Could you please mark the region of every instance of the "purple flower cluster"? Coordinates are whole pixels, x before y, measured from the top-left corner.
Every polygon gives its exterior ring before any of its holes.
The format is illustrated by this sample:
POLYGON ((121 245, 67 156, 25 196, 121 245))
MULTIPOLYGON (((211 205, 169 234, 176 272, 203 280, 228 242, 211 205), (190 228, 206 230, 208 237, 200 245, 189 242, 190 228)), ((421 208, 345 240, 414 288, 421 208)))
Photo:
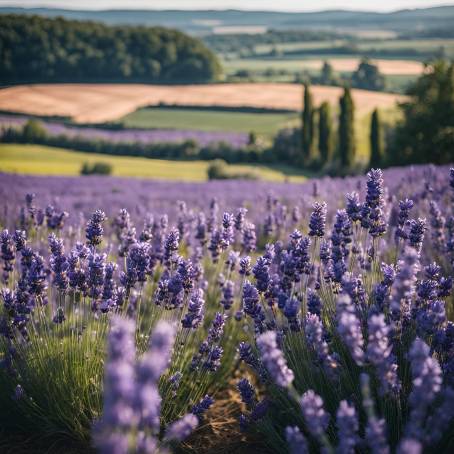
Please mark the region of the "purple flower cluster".
MULTIPOLYGON (((104 452, 169 450, 191 433, 198 423, 218 413, 209 411, 214 391, 227 385, 239 364, 243 378, 236 383, 242 406, 240 424, 242 431, 260 424, 263 434, 287 441, 290 452, 397 452, 444 451, 453 430, 454 349, 453 300, 454 220, 450 174, 443 168, 418 167, 404 170, 372 171, 366 176, 318 182, 315 193, 302 185, 296 198, 289 186, 249 186, 244 182, 179 187, 132 181, 131 186, 119 184, 122 180, 105 179, 99 194, 109 193, 104 211, 88 211, 82 200, 85 187, 72 187, 73 195, 63 195, 53 207, 43 211, 38 186, 15 208, 7 203, 0 240, 0 259, 3 282, 0 324, 2 365, 0 374, 10 390, 11 404, 39 403, 34 386, 29 386, 30 364, 42 364, 41 352, 65 364, 54 372, 75 368, 71 348, 91 348, 84 358, 102 363, 102 350, 97 345, 111 320, 104 380, 103 416, 94 429, 95 444, 104 452), (81 199, 77 216, 64 201, 81 199), (349 192, 344 210, 341 193, 349 192), (164 201, 156 201, 154 188, 164 201), (189 197, 183 203, 181 190, 189 197)), ((52 399, 48 412, 35 412, 41 418, 52 418, 52 399)), ((58 385, 52 374, 48 378, 53 387, 58 385)), ((80 375, 88 383, 82 363, 80 375)), ((99 180, 87 178, 87 187, 99 180)))
MULTIPOLYGON (((105 373, 104 396, 104 406, 101 420, 94 427, 94 436, 96 445, 101 452, 113 452, 126 453, 133 442, 135 451, 153 453, 158 445, 161 428, 160 416, 161 406, 161 398, 158 388, 158 381, 169 365, 175 336, 175 328, 166 322, 160 321, 154 328, 151 336, 149 349, 140 360, 136 362, 135 347, 135 322, 115 315, 112 319, 108 342, 108 355, 105 373), (120 444, 115 446, 116 441, 120 444)), ((206 410, 212 403, 208 397, 199 404, 196 412, 188 413, 172 423, 166 428, 163 443, 181 442, 191 434, 199 423, 197 416, 203 413, 202 407, 206 410)))

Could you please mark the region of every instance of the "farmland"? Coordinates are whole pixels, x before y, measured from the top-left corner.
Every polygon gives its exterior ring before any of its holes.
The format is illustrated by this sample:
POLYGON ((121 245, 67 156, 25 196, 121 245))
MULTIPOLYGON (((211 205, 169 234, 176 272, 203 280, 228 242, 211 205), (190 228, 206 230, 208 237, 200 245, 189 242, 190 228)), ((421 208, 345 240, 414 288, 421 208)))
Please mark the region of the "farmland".
MULTIPOLYGON (((77 123, 100 123, 114 121, 142 107, 161 104, 199 106, 255 107, 271 109, 301 110, 302 86, 295 84, 261 83, 253 84, 241 83, 235 84, 179 85, 173 86, 130 84, 115 85, 111 84, 79 84, 33 85, 15 86, 0 90, 0 110, 43 116, 54 116, 70 118, 77 123)), ((360 90, 351 90, 358 115, 366 114, 375 108, 389 108, 406 98, 398 95, 360 90)), ((337 87, 312 86, 312 90, 315 104, 319 104, 325 100, 336 106, 343 89, 337 87)))
POLYGON ((235 112, 210 110, 169 108, 161 107, 159 108, 149 108, 141 109, 126 116, 117 122, 126 128, 154 128, 189 129, 205 131, 231 131, 247 133, 253 131, 258 134, 270 137, 274 135, 278 130, 294 122, 298 115, 293 113, 273 113, 269 112, 261 113, 253 113, 237 111, 235 112))
MULTIPOLYGON (((283 69, 294 72, 305 70, 317 72, 322 68, 324 61, 328 61, 332 66, 334 71, 343 73, 348 72, 352 72, 356 70, 361 60, 360 58, 327 55, 327 58, 314 58, 310 56, 296 55, 292 56, 269 58, 249 58, 225 60, 224 65, 228 73, 242 69, 247 70, 264 70, 272 68, 276 70, 283 69)), ((385 75, 408 75, 413 76, 421 74, 423 70, 423 66, 421 62, 412 60, 377 60, 371 62, 376 65, 381 73, 385 75)))
MULTIPOLYGON (((68 150, 34 145, 18 145, 0 144, 0 172, 40 175, 79 175, 83 163, 105 162, 113 166, 113 176, 152 178, 161 180, 206 181, 209 162, 205 161, 197 161, 185 162, 165 160, 127 157, 116 157, 97 154, 76 152, 68 150)), ((271 181, 303 181, 304 177, 285 167, 279 167, 273 168, 261 166, 243 165, 232 165, 228 167, 234 172, 255 172, 260 179, 271 181)))

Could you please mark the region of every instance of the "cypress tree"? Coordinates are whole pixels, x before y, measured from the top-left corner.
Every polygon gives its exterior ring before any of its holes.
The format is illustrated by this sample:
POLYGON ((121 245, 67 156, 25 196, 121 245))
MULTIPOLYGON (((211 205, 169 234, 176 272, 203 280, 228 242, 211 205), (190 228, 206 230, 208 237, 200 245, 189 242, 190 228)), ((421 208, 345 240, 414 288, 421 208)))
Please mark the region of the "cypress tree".
POLYGON ((313 140, 313 120, 314 122, 313 113, 312 96, 310 92, 309 84, 304 84, 304 103, 302 117, 302 148, 303 162, 306 163, 309 161, 311 155, 311 151, 313 140))
POLYGON ((331 111, 330 106, 328 102, 323 102, 319 110, 319 150, 320 154, 321 164, 324 165, 330 161, 332 157, 331 136, 331 111))
POLYGON ((369 166, 371 168, 377 168, 383 165, 384 145, 383 135, 382 130, 379 113, 377 109, 375 109, 372 114, 371 119, 370 142, 370 146, 371 152, 369 166))
POLYGON ((354 106, 349 87, 345 87, 343 96, 340 99, 339 135, 339 154, 341 166, 344 170, 349 170, 354 165, 356 148, 354 129, 354 106))

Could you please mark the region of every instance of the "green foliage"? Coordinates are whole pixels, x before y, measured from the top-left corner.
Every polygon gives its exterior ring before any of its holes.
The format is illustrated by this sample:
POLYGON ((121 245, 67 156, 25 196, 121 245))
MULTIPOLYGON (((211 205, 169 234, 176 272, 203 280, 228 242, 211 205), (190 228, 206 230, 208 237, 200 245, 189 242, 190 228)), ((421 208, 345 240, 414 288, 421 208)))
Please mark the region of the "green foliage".
POLYGON ((427 67, 425 72, 409 90, 410 101, 401 106, 404 118, 403 122, 397 128, 393 145, 389 154, 393 156, 389 164, 424 163, 445 164, 453 161, 454 139, 454 65, 443 61, 439 61, 427 67))
POLYGON ((355 142, 354 125, 354 106, 349 87, 345 87, 343 96, 340 99, 340 111, 338 137, 338 150, 341 166, 343 170, 348 170, 352 168, 355 161, 356 146, 355 142))
POLYGON ((379 168, 383 164, 384 160, 384 141, 383 132, 381 124, 379 112, 376 108, 372 114, 371 118, 370 139, 370 146, 371 152, 369 164, 369 168, 379 168))
POLYGON ((249 171, 232 171, 232 169, 229 169, 229 165, 222 159, 216 159, 208 166, 207 173, 208 180, 240 179, 254 180, 258 180, 258 176, 255 172, 249 171))
POLYGON ((91 164, 87 162, 85 162, 82 166, 80 173, 82 175, 109 175, 112 173, 113 169, 111 164, 103 162, 96 162, 91 164))
POLYGON ((314 132, 314 125, 313 104, 312 95, 310 91, 310 87, 307 83, 304 86, 304 102, 302 116, 302 153, 303 163, 307 164, 311 161, 312 157, 313 144, 314 132))
POLYGON ((209 180, 223 179, 227 179, 227 168, 228 164, 224 161, 220 159, 215 159, 209 166, 207 170, 207 175, 209 180))
POLYGON ((312 76, 311 79, 312 83, 320 85, 335 86, 339 86, 342 81, 341 77, 337 74, 335 72, 332 66, 328 61, 324 61, 321 71, 319 76, 312 76))
POLYGON ((34 119, 29 119, 23 127, 22 134, 25 141, 45 140, 47 136, 47 133, 43 126, 39 121, 34 119))
MULTIPOLYGON (((306 30, 269 30, 265 33, 249 34, 243 33, 233 34, 214 34, 205 36, 203 40, 208 46, 217 52, 223 53, 236 52, 240 50, 249 49, 254 53, 255 46, 264 45, 270 45, 275 46, 277 44, 285 43, 308 42, 337 39, 344 37, 340 33, 317 30, 306 30)), ((277 49, 273 47, 272 51, 277 49)))
MULTIPOLYGON (((2 408, 0 419, 1 429, 9 434, 22 434, 23 440, 44 439, 53 445, 67 445, 71 442, 77 443, 81 452, 90 452, 92 425, 102 414, 102 387, 105 362, 105 347, 110 318, 109 314, 102 314, 98 317, 93 316, 92 299, 72 290, 61 292, 53 289, 48 292, 49 300, 55 299, 54 303, 63 308, 66 319, 62 324, 53 323, 53 304, 36 306, 30 326, 28 343, 19 335, 7 340, 3 335, 0 339, 0 350, 3 360, 13 348, 16 354, 11 359, 10 368, 4 367, 0 368, 0 404, 2 408), (24 397, 14 400, 15 390, 19 382, 24 390, 24 397)), ((240 325, 232 318, 226 323, 224 335, 220 342, 223 349, 223 363, 217 371, 209 374, 199 371, 189 374, 191 361, 208 331, 209 326, 219 306, 220 293, 216 280, 216 266, 206 260, 205 266, 206 274, 210 282, 206 292, 206 324, 190 332, 178 331, 176 345, 168 371, 161 379, 159 387, 162 398, 161 421, 163 426, 183 415, 207 393, 213 394, 225 384, 231 373, 231 365, 236 354, 236 347, 242 336, 240 325), (168 378, 177 372, 184 372, 176 396, 168 378)), ((142 286, 137 302, 137 312, 133 316, 137 322, 136 345, 139 356, 146 350, 148 340, 157 320, 165 318, 169 310, 151 303, 162 269, 158 268, 153 279, 142 286)), ((129 303, 129 295, 119 314, 126 316, 129 303)), ((8 316, 2 306, 0 313, 2 317, 8 316)), ((223 264, 227 258, 225 252, 221 259, 223 264)), ((42 241, 47 235, 36 237, 42 241)))
POLYGON ((331 161, 332 157, 332 139, 331 135, 332 121, 330 105, 328 102, 323 102, 319 109, 319 137, 318 144, 320 156, 321 164, 325 165, 331 161))
POLYGON ((111 27, 97 23, 72 21, 61 18, 52 19, 23 15, 0 15, 0 52, 2 64, 0 75, 0 82, 5 83, 36 82, 118 81, 125 82, 137 81, 150 83, 161 82, 203 82, 212 80, 217 78, 221 70, 219 63, 214 54, 199 41, 178 31, 156 27, 151 28, 118 26, 111 27))
POLYGON ((360 63, 357 70, 353 73, 351 79, 351 83, 352 87, 370 90, 381 91, 385 90, 385 80, 384 76, 380 73, 378 67, 370 62, 366 57, 360 63))

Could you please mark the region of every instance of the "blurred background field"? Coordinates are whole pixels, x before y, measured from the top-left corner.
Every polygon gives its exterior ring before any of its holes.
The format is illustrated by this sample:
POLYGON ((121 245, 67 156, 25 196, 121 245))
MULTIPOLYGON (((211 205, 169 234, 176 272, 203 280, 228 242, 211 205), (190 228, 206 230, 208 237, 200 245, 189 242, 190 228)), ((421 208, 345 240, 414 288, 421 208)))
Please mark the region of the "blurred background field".
MULTIPOLYGON (((0 128, 3 142, 16 143, 15 147, 1 148, 0 171, 33 172, 36 152, 48 165, 36 165, 36 173, 74 173, 81 162, 105 161, 116 175, 195 180, 207 179, 211 160, 221 159, 231 166, 229 175, 277 180, 364 171, 372 160, 374 133, 381 153, 386 153, 381 166, 398 164, 400 152, 396 150, 401 123, 406 121, 403 104, 412 99, 411 87, 428 85, 441 76, 432 73, 436 61, 450 62, 454 55, 454 7, 444 6, 382 13, 353 11, 326 11, 311 13, 268 11, 155 11, 115 10, 103 11, 8 7, 0 8, 0 42, 6 51, 3 55, 3 70, 0 76, 0 128), (349 165, 342 164, 340 136, 352 137, 349 165), (80 157, 71 154, 71 166, 61 155, 50 158, 48 153, 60 153, 61 149, 85 153, 80 157), (348 100, 348 122, 343 124, 343 98, 348 100), (53 151, 46 148, 22 148, 23 143, 54 147, 53 151), (139 158, 159 160, 143 167, 139 158), (40 124, 22 131, 30 119, 40 124), (373 118, 378 118, 377 135, 373 129, 373 118)), ((442 138, 434 132, 443 143, 451 134, 443 129, 442 138)), ((417 161, 404 157, 402 162, 417 161)))

